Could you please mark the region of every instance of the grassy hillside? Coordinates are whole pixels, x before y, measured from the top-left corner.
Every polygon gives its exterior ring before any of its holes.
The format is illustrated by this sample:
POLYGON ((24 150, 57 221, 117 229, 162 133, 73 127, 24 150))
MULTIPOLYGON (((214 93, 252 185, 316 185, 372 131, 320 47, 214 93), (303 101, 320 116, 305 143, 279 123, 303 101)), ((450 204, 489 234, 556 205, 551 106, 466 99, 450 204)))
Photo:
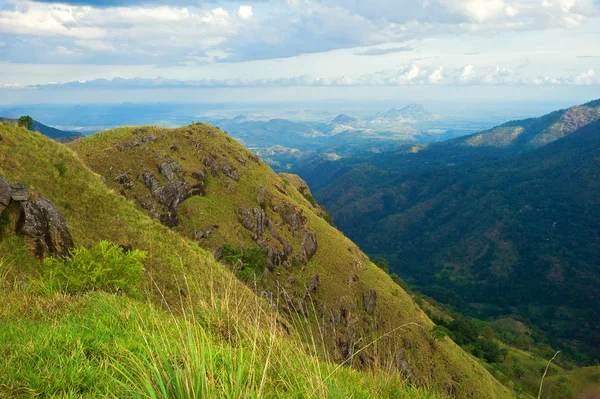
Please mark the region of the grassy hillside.
MULTIPOLYGON (((383 397, 434 398, 438 396, 424 389, 412 388, 398 380, 398 376, 380 369, 362 373, 319 360, 314 355, 317 345, 303 345, 299 335, 307 333, 284 320, 205 250, 148 217, 123 197, 103 185, 100 177, 88 169, 73 152, 41 135, 4 122, 0 126, 0 174, 13 184, 19 182, 52 201, 64 216, 77 247, 93 251, 102 239, 148 254, 142 261, 144 272, 138 284, 143 296, 134 296, 132 291, 111 291, 95 285, 73 292, 68 285, 51 284, 57 277, 78 278, 65 269, 51 269, 51 263, 41 261, 31 255, 28 241, 15 233, 14 226, 19 210, 14 202, 2 212, 0 230, 0 329, 0 397, 224 397, 383 397)), ((89 273, 103 275, 102 265, 89 263, 89 273)), ((488 381, 490 397, 495 397, 495 391, 504 392, 488 381)))
POLYGON ((326 216, 306 192, 301 193, 293 179, 279 176, 221 130, 202 124, 196 124, 181 129, 125 128, 93 135, 69 145, 89 167, 100 175, 108 186, 154 218, 170 226, 183 237, 212 252, 279 312, 288 326, 298 326, 305 331, 304 337, 322 357, 363 370, 387 370, 419 385, 431 386, 459 397, 511 397, 510 392, 493 379, 476 360, 448 340, 435 341, 430 334, 433 324, 405 292, 367 258, 354 244, 328 223, 326 216), (164 200, 165 187, 169 187, 170 199, 164 200))
POLYGON ((406 278, 429 295, 481 317, 517 314, 524 316, 555 339, 555 344, 584 351, 590 361, 600 356, 596 344, 600 338, 598 293, 600 254, 598 250, 599 186, 600 122, 594 122, 540 149, 510 158, 473 161, 467 164, 429 169, 413 173, 392 173, 370 166, 356 168, 321 193, 321 197, 333 214, 337 225, 370 254, 388 256, 392 271, 406 278))
MULTIPOLYGON (((82 136, 77 133, 60 130, 43 124, 35 120, 31 130, 39 132, 44 135, 56 141, 61 142, 67 142, 72 141, 82 136)), ((17 119, 12 119, 0 117, 0 122, 4 122, 17 123, 17 119)))

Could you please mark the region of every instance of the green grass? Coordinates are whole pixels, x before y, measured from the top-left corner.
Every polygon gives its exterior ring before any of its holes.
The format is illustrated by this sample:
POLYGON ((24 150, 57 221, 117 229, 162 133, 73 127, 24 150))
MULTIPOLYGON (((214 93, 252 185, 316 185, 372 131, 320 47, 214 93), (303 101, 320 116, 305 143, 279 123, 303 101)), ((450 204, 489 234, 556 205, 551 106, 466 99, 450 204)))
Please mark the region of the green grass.
POLYGON ((223 330, 223 319, 194 314, 178 315, 162 311, 149 304, 105 293, 96 292, 77 297, 60 295, 40 296, 10 290, 1 292, 0 328, 0 397, 13 398, 56 397, 99 398, 103 397, 164 398, 349 398, 402 397, 420 399, 440 397, 427 390, 413 388, 400 382, 393 375, 361 373, 345 367, 339 368, 304 353, 280 338, 275 324, 269 326, 257 325, 246 331, 237 329, 223 330))

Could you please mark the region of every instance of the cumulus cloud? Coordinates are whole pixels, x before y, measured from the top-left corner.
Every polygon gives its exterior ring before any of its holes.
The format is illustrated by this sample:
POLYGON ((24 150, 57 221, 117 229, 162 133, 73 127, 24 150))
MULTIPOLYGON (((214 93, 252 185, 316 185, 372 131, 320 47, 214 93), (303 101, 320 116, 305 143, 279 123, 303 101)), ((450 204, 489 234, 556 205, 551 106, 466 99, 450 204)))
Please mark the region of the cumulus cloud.
POLYGON ((237 12, 238 16, 242 19, 248 19, 252 17, 253 15, 253 10, 251 6, 243 5, 245 6, 240 6, 237 12))
MULTIPOLYGON (((58 45, 71 49, 74 44, 90 55, 94 53, 132 54, 143 55, 139 62, 154 57, 155 63, 183 63, 199 51, 218 50, 228 54, 223 60, 234 61, 282 57, 362 46, 374 46, 443 34, 478 34, 485 32, 517 31, 558 27, 574 28, 595 16, 597 12, 594 0, 431 0, 418 2, 411 0, 282 0, 241 2, 227 1, 197 2, 177 0, 163 2, 110 0, 106 2, 87 0, 43 1, 11 0, 0 12, 0 32, 18 37, 34 36, 44 40, 62 40, 58 45), (256 14, 252 5, 261 2, 260 12, 256 14)), ((394 48, 379 48, 365 51, 360 55, 373 56, 409 50, 406 46, 394 48)), ((119 63, 119 58, 115 57, 112 62, 119 63)))

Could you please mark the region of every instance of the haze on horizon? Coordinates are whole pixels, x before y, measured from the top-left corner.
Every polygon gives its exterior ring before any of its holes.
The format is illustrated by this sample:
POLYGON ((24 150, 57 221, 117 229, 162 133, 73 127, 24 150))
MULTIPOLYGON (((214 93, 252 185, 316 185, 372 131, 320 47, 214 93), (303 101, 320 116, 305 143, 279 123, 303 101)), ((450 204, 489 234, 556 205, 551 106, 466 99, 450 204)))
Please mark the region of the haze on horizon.
POLYGON ((0 104, 100 102, 153 102, 166 101, 199 102, 221 101, 256 102, 390 99, 484 101, 560 101, 578 103, 598 97, 600 86, 600 2, 592 0, 376 0, 368 2, 353 0, 221 1, 93 1, 77 0, 68 2, 0 0, 0 104))

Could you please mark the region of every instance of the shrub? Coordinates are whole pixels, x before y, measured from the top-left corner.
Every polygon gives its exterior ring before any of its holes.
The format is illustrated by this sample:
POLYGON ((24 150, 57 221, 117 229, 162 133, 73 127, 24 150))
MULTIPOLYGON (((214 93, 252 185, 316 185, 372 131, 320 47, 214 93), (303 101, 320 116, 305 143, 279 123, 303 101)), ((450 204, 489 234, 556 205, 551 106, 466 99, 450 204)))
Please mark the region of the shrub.
POLYGON ((65 162, 66 161, 61 161, 53 165, 61 177, 64 177, 67 173, 67 166, 65 162))
POLYGON ((33 126, 34 122, 33 118, 30 116, 23 116, 19 118, 18 123, 19 126, 24 127, 29 130, 31 130, 33 126))
POLYGON ((239 249, 235 248, 228 244, 225 244, 222 252, 222 259, 229 265, 237 267, 236 271, 239 278, 244 281, 255 280, 261 276, 265 268, 268 261, 268 251, 255 246, 249 248, 243 251, 239 249))
POLYGON ((377 257, 373 259, 373 263, 379 267, 381 269, 387 273, 389 273, 389 262, 386 258, 382 257, 377 257))
POLYGON ((64 259, 48 258, 44 260, 44 279, 49 291, 71 294, 97 289, 109 292, 124 292, 131 296, 139 296, 138 287, 144 272, 142 262, 147 256, 146 252, 138 250, 125 251, 118 245, 106 241, 102 241, 91 250, 82 247, 72 250, 69 257, 64 259))

